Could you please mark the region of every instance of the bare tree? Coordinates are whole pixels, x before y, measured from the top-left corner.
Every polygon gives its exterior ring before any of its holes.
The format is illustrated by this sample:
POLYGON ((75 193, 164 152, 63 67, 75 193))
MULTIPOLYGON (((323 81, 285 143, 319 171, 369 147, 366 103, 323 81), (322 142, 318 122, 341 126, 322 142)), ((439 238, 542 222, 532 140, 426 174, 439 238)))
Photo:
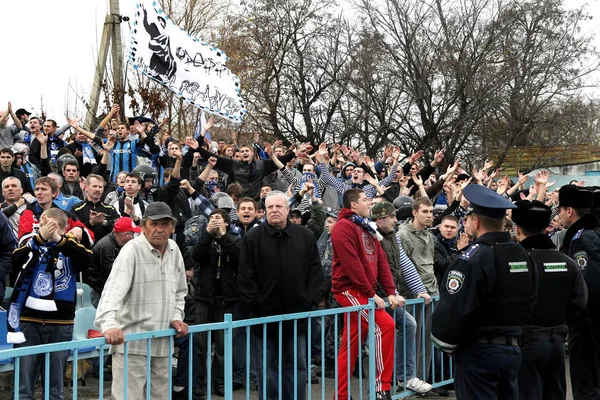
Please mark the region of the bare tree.
POLYGON ((244 66, 248 70, 240 73, 248 79, 245 85, 251 127, 289 142, 301 141, 320 142, 332 137, 337 130, 339 119, 338 109, 347 80, 354 31, 343 17, 330 13, 335 7, 334 1, 296 0, 275 1, 271 0, 260 0, 246 5, 243 13, 236 24, 237 35, 230 35, 229 40, 245 43, 246 47, 240 55, 245 58, 244 66))
POLYGON ((502 13, 500 23, 509 27, 496 48, 499 72, 504 78, 497 87, 498 101, 488 114, 486 127, 488 147, 497 157, 498 165, 502 164, 509 149, 513 146, 533 145, 548 146, 570 143, 574 144, 591 138, 581 134, 575 129, 579 124, 563 113, 576 111, 571 105, 584 103, 578 97, 578 93, 586 84, 586 78, 599 67, 597 53, 592 49, 591 37, 579 34, 582 22, 589 18, 582 9, 566 11, 560 1, 552 0, 511 1, 502 13))

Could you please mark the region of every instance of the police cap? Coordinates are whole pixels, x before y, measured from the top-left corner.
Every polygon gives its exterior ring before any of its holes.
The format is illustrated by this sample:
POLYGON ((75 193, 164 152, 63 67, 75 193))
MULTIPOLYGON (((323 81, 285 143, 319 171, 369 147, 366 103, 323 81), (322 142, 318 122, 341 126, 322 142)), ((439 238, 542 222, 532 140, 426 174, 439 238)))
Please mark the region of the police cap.
POLYGON ((519 226, 530 231, 538 231, 546 228, 550 224, 552 211, 550 207, 539 201, 520 200, 515 203, 516 209, 512 209, 512 221, 519 226))
POLYGON ((592 204, 592 192, 586 189, 581 188, 575 185, 564 185, 559 190, 559 207, 586 208, 590 208, 592 204))
POLYGON ((471 206, 468 213, 474 213, 482 216, 499 219, 504 217, 506 213, 506 209, 515 209, 516 207, 513 203, 497 194, 496 192, 481 185, 475 184, 470 184, 463 191, 463 195, 470 202, 471 206))

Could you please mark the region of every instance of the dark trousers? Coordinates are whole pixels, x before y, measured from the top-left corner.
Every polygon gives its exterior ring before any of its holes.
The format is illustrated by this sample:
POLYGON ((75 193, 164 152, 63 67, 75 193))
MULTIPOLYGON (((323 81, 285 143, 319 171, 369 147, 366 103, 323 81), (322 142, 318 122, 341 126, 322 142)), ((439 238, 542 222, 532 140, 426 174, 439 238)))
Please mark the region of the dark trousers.
POLYGON ((538 340, 524 341, 521 345, 522 359, 518 377, 519 381, 519 399, 537 400, 564 400, 566 395, 565 358, 564 335, 557 335, 556 340, 538 340))
POLYGON ((490 344, 471 344, 460 350, 456 355, 455 389, 458 400, 472 400, 476 399, 495 400, 511 400, 518 399, 518 373, 521 362, 521 352, 519 346, 513 346, 490 344))
MULTIPOLYGON (((256 362, 256 357, 252 354, 253 344, 252 334, 248 328, 242 328, 234 329, 233 334, 233 355, 234 359, 233 372, 233 380, 234 384, 244 383, 246 379, 247 368, 250 367, 250 381, 256 382, 257 371, 256 362), (247 362, 247 356, 250 352, 250 362, 248 366, 247 362), (248 336, 249 337, 250 347, 247 346, 248 336)), ((233 320, 244 320, 252 318, 251 311, 248 307, 241 302, 237 302, 234 306, 233 320)), ((246 382, 246 386, 250 384, 250 382, 246 382)))
POLYGON ((279 355, 279 342, 278 335, 267 335, 266 348, 262 334, 253 334, 254 353, 257 361, 258 375, 259 399, 275 400, 279 399, 279 379, 282 380, 282 391, 281 395, 283 400, 305 400, 308 371, 307 366, 307 337, 305 332, 297 332, 297 343, 294 343, 294 336, 292 331, 282 334, 281 355, 279 355), (281 375, 279 375, 279 356, 281 356, 281 375), (263 386, 263 374, 266 375, 266 387, 263 386), (266 366, 263 358, 266 350, 266 366), (293 380, 296 372, 296 387, 293 380))
MULTIPOLYGON (((208 336, 206 332, 199 332, 199 353, 200 351, 199 373, 200 379, 204 380, 206 376, 206 372, 207 362, 211 365, 211 376, 214 387, 224 387, 224 330, 212 331, 211 336, 215 346, 212 362, 207 361, 211 353, 211 344, 207 342, 208 336)), ((202 324, 216 322, 223 322, 225 314, 229 313, 234 314, 234 307, 233 303, 225 304, 222 299, 216 298, 213 304, 210 304, 198 301, 195 308, 195 323, 202 324)), ((237 370, 238 360, 234 351, 233 371, 237 370)), ((234 378, 234 383, 237 383, 234 378)))
POLYGON ((586 321, 580 321, 570 327, 568 336, 570 367, 570 374, 572 385, 573 396, 575 400, 595 400, 600 399, 600 331, 594 328, 590 322, 586 321))

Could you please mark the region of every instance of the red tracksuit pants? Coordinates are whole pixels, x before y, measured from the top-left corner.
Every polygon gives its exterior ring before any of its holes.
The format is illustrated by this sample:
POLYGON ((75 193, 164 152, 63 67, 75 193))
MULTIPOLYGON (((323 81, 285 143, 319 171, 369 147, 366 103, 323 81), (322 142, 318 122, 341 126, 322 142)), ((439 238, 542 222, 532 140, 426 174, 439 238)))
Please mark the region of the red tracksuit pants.
MULTIPOLYGON (((395 326, 393 318, 382 308, 375 311, 375 349, 369 349, 371 356, 375 355, 376 375, 376 392, 390 390, 394 364, 394 338, 395 326)), ((348 363, 350 363, 350 376, 353 372, 360 348, 359 344, 365 341, 368 331, 368 311, 364 310, 360 313, 361 333, 360 342, 358 335, 358 312, 350 312, 350 340, 348 340, 348 328, 344 325, 343 332, 343 336, 339 351, 337 363, 338 373, 338 386, 337 394, 334 399, 345 400, 349 399, 348 386, 348 363)), ((369 299, 355 290, 350 290, 334 294, 336 301, 343 307, 355 306, 368 304, 369 299)), ((348 317, 344 314, 344 324, 346 324, 348 317)))

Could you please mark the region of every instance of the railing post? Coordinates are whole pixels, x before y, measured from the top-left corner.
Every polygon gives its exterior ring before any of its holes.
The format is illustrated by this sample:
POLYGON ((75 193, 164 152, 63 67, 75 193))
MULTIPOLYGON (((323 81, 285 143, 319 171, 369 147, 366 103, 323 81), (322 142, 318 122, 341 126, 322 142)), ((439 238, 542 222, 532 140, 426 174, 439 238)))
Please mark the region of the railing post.
POLYGON ((232 314, 228 313, 224 315, 224 321, 227 325, 224 330, 224 378, 224 389, 225 399, 229 399, 233 398, 232 391, 233 393, 233 386, 232 382, 233 378, 233 352, 232 348, 233 342, 233 330, 231 326, 232 320, 232 314))
POLYGON ((369 382, 368 391, 370 399, 375 398, 376 391, 375 386, 376 369, 375 364, 375 314, 376 306, 373 298, 369 298, 369 322, 368 326, 369 364, 369 382))

